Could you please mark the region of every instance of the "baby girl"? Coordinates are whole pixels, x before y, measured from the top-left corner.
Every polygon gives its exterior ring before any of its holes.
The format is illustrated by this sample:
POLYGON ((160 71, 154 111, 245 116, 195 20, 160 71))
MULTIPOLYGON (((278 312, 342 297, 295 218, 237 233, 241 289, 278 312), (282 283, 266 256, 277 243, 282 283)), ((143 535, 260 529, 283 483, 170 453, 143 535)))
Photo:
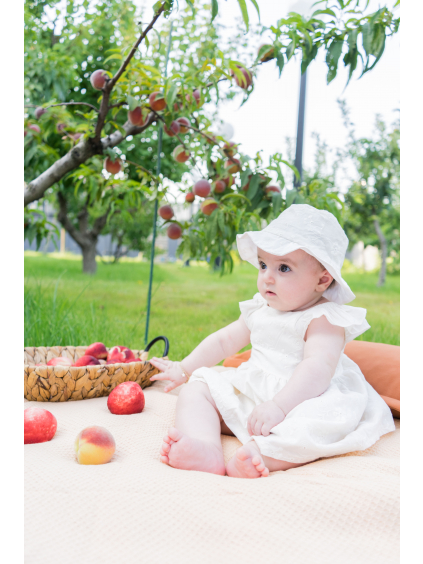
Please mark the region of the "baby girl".
POLYGON ((261 231, 236 235, 240 256, 258 268, 258 291, 252 299, 239 303, 241 314, 238 320, 208 336, 181 363, 153 358, 150 362, 162 372, 150 380, 167 380, 166 392, 183 384, 177 400, 175 426, 169 429, 160 451, 160 461, 176 468, 201 471, 241 478, 257 478, 269 476, 269 472, 290 469, 321 458, 367 449, 383 435, 395 429, 392 415, 387 405, 365 379, 358 366, 343 353, 346 344, 367 330, 366 310, 345 305, 356 298, 340 274, 349 240, 332 213, 304 205, 292 205, 261 231), (219 373, 210 368, 252 342, 251 358, 236 368, 219 373), (242 444, 225 468, 220 433, 236 436, 242 444))

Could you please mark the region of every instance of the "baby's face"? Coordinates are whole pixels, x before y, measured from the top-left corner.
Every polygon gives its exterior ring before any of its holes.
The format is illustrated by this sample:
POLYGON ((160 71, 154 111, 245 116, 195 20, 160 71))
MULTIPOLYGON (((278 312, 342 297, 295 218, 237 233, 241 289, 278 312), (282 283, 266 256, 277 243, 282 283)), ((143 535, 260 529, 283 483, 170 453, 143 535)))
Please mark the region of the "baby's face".
POLYGON ((259 271, 257 284, 260 295, 268 302, 269 306, 281 311, 292 311, 305 308, 316 302, 321 296, 323 292, 331 283, 332 277, 326 270, 322 270, 320 263, 312 256, 302 250, 297 250, 280 257, 270 254, 258 248, 259 271))

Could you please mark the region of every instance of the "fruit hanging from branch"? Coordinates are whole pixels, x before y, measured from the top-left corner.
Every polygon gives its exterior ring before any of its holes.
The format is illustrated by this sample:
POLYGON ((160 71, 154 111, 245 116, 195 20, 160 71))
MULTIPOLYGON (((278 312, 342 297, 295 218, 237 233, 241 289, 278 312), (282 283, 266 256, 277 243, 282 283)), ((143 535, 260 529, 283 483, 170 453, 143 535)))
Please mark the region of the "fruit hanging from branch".
POLYGON ((178 145, 174 150, 172 154, 174 158, 177 162, 183 163, 187 161, 190 157, 190 153, 186 151, 185 147, 182 145, 178 145))
POLYGON ((161 111, 165 109, 167 104, 166 105, 166 101, 162 92, 157 91, 152 93, 151 93, 149 97, 149 103, 151 108, 155 111, 161 111))
POLYGON ((261 44, 258 50, 258 56, 260 56, 259 61, 262 62, 266 62, 274 58, 275 58, 275 51, 273 45, 265 44, 261 44))
POLYGON ((210 193, 211 189, 211 185, 210 184, 207 180, 203 179, 201 179, 196 182, 194 186, 194 194, 198 196, 203 198, 207 197, 210 193))
POLYGON ((102 90, 105 84, 108 79, 108 76, 106 72, 102 69, 98 69, 91 74, 90 79, 91 84, 94 89, 98 90, 102 90))
POLYGON ((177 118, 176 122, 177 121, 180 127, 180 131, 181 133, 185 133, 189 131, 190 121, 185 117, 179 117, 181 118, 177 118))
POLYGON ((239 159, 233 158, 231 160, 227 160, 224 165, 226 170, 231 174, 234 174, 240 171, 241 165, 241 163, 239 159))
POLYGON ((36 124, 29 124, 27 128, 39 134, 41 133, 41 128, 36 124))
POLYGON ((208 198, 203 201, 201 205, 201 209, 202 213, 208 216, 210 216, 213 211, 219 206, 218 202, 212 198, 208 198))
POLYGON ((182 231, 181 227, 177 224, 175 223, 171 223, 173 224, 170 224, 167 230, 167 236, 171 239, 175 240, 180 238, 182 235, 182 231))
POLYGON ((194 90, 191 98, 191 94, 186 94, 186 99, 189 104, 192 103, 192 98, 196 101, 197 107, 200 103, 201 97, 200 93, 198 89, 197 89, 195 90, 194 90))
POLYGON ((172 209, 170 205, 164 205, 160 207, 158 211, 160 216, 161 217, 166 220, 167 220, 171 219, 174 215, 173 209, 172 209))
POLYGON ((104 167, 106 171, 112 174, 118 174, 121 170, 122 169, 121 162, 122 162, 118 157, 117 159, 113 161, 110 157, 107 157, 104 162, 104 167))
POLYGON ((175 120, 174 122, 173 120, 169 127, 166 124, 164 127, 164 132, 170 137, 172 137, 180 133, 181 128, 179 122, 175 120))
POLYGON ((237 69, 241 72, 243 76, 239 77, 237 73, 234 72, 236 71, 232 71, 232 76, 234 76, 236 84, 241 88, 245 90, 246 90, 252 85, 253 81, 252 72, 247 69, 243 67, 241 67, 237 65, 237 69))
POLYGON ((139 126, 144 126, 147 121, 147 114, 144 115, 142 107, 138 106, 133 110, 128 111, 128 119, 132 125, 139 126))
POLYGON ((213 184, 213 191, 216 193, 223 193, 225 190, 226 189, 226 185, 224 181, 219 179, 220 180, 216 180, 213 184))
POLYGON ((272 192, 281 193, 281 189, 277 186, 271 185, 267 186, 266 185, 265 190, 266 194, 268 194, 272 192))
POLYGON ((45 109, 41 107, 37 107, 34 113, 36 119, 39 119, 46 111, 45 109))
POLYGON ((185 196, 185 201, 188 203, 192 203, 195 199, 195 194, 191 192, 188 192, 185 196))

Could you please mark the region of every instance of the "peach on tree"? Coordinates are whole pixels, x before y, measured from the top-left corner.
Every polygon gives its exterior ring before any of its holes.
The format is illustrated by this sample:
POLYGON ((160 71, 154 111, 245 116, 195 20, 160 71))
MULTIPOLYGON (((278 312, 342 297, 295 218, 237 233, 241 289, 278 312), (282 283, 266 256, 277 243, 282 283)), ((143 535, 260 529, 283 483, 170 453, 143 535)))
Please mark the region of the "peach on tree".
POLYGON ((162 92, 157 91, 152 93, 151 93, 149 97, 149 103, 151 108, 155 111, 162 111, 166 106, 166 101, 162 92))
POLYGON ((194 186, 194 194, 198 196, 203 198, 207 197, 210 193, 211 189, 211 185, 210 184, 207 180, 203 179, 201 179, 196 182, 194 186))
POLYGON ((118 157, 117 159, 113 161, 110 157, 107 157, 104 162, 104 167, 107 171, 108 172, 112 174, 116 174, 120 172, 122 167, 121 166, 121 161, 118 157))
POLYGON ((174 215, 173 209, 172 209, 170 205, 164 205, 159 208, 158 212, 160 216, 161 217, 166 220, 167 220, 171 219, 174 215))
POLYGON ((182 230, 180 226, 175 223, 171 223, 173 224, 170 224, 167 230, 167 235, 170 239, 175 240, 180 238, 182 234, 182 230))
POLYGON ((90 79, 91 84, 94 89, 101 90, 104 86, 108 77, 107 73, 103 70, 102 69, 98 69, 91 74, 90 79))
POLYGON ((172 154, 174 158, 177 162, 183 163, 187 161, 190 157, 190 153, 186 151, 183 145, 178 145, 174 150, 172 154))

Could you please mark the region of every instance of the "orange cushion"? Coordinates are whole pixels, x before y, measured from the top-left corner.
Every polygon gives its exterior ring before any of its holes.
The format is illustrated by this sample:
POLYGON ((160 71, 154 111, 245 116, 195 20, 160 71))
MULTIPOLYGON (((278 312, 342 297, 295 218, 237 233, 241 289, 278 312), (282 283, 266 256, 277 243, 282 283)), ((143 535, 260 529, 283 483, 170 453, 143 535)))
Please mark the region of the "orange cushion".
MULTIPOLYGON (((381 396, 390 408, 394 417, 400 418, 400 347, 388 344, 359 341, 351 341, 346 345, 345 354, 355 362, 360 368, 365 378, 381 396)), ((225 359, 222 366, 229 367, 237 367, 250 358, 251 350, 239 353, 225 359)))

